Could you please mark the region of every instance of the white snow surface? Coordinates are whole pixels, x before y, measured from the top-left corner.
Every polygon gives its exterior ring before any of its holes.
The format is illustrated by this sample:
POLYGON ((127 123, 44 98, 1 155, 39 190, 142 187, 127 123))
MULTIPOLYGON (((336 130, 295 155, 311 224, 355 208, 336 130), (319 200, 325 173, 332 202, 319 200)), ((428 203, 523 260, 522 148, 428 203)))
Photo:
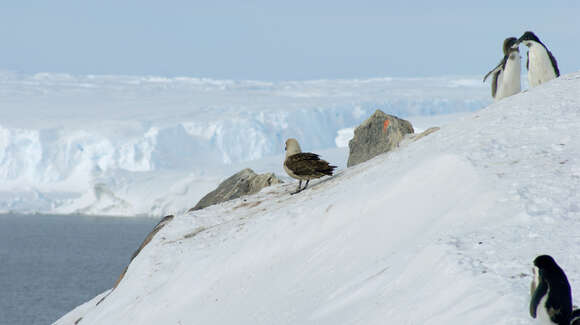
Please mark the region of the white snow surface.
POLYGON ((184 212, 228 176, 246 167, 260 168, 262 158, 282 155, 286 138, 295 137, 308 150, 330 149, 348 144, 348 134, 336 143, 339 130, 356 126, 377 109, 403 117, 475 111, 490 102, 487 87, 477 79, 456 77, 403 79, 387 78, 356 80, 330 80, 274 82, 217 80, 181 77, 177 78, 92 75, 82 76, 42 73, 33 76, 0 71, 0 212, 43 213, 73 213, 107 215, 147 215, 156 216, 184 212))
POLYGON ((532 259, 539 254, 551 254, 567 274, 576 298, 580 289, 580 232, 580 157, 580 73, 574 73, 505 99, 443 127, 435 133, 354 167, 340 170, 335 176, 311 182, 311 186, 300 194, 290 195, 296 184, 283 184, 267 188, 257 194, 178 216, 161 231, 131 264, 123 281, 100 305, 95 306, 98 297, 61 318, 55 324, 68 325, 83 316, 82 324, 319 324, 532 324, 528 309, 532 259))

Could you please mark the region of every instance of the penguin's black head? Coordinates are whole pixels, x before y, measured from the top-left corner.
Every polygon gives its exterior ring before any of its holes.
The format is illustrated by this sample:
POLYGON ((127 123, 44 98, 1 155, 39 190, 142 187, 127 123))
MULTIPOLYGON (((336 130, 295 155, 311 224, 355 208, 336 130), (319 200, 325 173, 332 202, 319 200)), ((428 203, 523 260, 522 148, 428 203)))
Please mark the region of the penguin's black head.
POLYGON ((547 255, 540 255, 534 259, 534 265, 540 269, 542 269, 546 270, 553 269, 555 265, 557 268, 557 265, 555 261, 551 256, 547 255))
POLYGON ((512 47, 513 46, 516 44, 517 40, 515 37, 508 37, 510 38, 506 38, 503 43, 503 51, 504 55, 507 55, 512 47))
POLYGON ((538 37, 532 32, 530 31, 526 31, 517 41, 518 45, 519 43, 523 43, 527 46, 529 47, 533 44, 531 43, 534 42, 542 44, 538 37))
POLYGON ((564 271, 562 270, 551 256, 547 255, 540 255, 535 258, 534 262, 534 266, 538 268, 540 276, 552 278, 557 277, 561 277, 566 278, 564 271))

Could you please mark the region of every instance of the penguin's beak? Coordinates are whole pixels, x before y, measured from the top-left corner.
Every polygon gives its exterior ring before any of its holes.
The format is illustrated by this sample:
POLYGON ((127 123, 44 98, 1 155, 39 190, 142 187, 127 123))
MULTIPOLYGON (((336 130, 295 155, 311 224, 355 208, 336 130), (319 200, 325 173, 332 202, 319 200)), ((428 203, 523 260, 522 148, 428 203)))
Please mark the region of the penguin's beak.
POLYGON ((531 44, 532 43, 528 40, 526 40, 525 41, 524 36, 523 34, 516 42, 514 45, 514 46, 518 45, 522 43, 527 46, 529 47, 531 44))

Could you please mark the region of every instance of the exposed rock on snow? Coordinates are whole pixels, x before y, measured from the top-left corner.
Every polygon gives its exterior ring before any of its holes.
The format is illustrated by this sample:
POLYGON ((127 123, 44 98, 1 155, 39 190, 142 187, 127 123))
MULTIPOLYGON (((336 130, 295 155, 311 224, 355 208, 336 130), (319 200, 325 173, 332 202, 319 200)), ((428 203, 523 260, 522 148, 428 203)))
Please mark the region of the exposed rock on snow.
MULTIPOLYGON (((97 303, 97 305, 106 299, 112 291, 116 289, 124 277, 132 261, 137 257, 144 247, 148 245, 149 243, 158 232, 170 222, 174 219, 174 215, 168 215, 161 219, 157 225, 153 229, 146 237, 136 251, 132 255, 128 264, 121 273, 114 285, 112 289, 100 299, 97 303)), ((80 319, 75 322, 75 324, 82 320, 82 316, 80 319)))
POLYGON ((244 195, 250 195, 258 192, 263 188, 275 184, 283 183, 280 179, 272 173, 257 174, 251 169, 247 168, 230 177, 224 181, 213 191, 204 196, 190 211, 198 210, 219 203, 238 198, 244 195))
MULTIPOLYGON (((160 230, 173 220, 174 215, 168 215, 161 219, 159 222, 147 236, 138 248, 132 255, 130 259, 129 264, 134 260, 134 259, 142 250, 152 239, 160 230)), ((128 265, 123 271, 117 280, 113 288, 114 290, 123 278, 129 266, 128 265)))
POLYGON ((356 128, 354 132, 354 137, 349 143, 350 152, 347 165, 349 167, 366 161, 382 153, 389 151, 398 146, 399 142, 403 139, 405 135, 415 132, 410 122, 391 115, 389 115, 380 110, 376 110, 373 115, 356 128))
POLYGON ((409 137, 412 142, 417 141, 423 138, 424 137, 429 135, 440 130, 440 127, 431 127, 426 130, 418 134, 411 134, 409 137))

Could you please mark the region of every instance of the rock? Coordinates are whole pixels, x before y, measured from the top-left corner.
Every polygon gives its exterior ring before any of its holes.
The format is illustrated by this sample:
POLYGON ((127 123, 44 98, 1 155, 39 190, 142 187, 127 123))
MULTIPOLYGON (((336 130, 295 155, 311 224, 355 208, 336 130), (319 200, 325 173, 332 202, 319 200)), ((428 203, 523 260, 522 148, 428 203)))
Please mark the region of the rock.
POLYGON ((350 140, 349 145, 350 152, 347 164, 348 167, 364 162, 382 153, 387 152, 398 146, 399 142, 403 139, 406 134, 414 133, 411 123, 407 121, 385 113, 377 109, 374 114, 356 128, 354 132, 354 138, 350 140))
POLYGON ((421 133, 415 135, 411 135, 410 138, 413 142, 417 141, 424 137, 440 130, 440 127, 431 127, 421 133))
POLYGON ((282 181, 272 173, 257 174, 252 170, 247 168, 230 177, 224 181, 213 191, 204 196, 190 211, 198 210, 219 203, 238 198, 244 195, 250 195, 258 192, 263 188, 275 184, 282 183, 282 181))

